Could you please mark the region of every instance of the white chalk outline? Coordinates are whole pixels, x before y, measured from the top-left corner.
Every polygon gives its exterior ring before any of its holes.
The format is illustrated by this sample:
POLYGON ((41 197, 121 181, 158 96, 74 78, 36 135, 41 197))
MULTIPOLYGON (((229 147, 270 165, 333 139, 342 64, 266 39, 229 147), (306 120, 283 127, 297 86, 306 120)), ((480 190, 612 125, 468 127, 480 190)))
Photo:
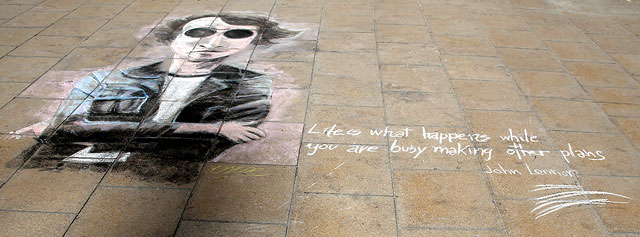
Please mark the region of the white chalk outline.
POLYGON ((98 153, 90 152, 93 150, 93 146, 89 146, 79 151, 64 159, 63 158, 63 162, 78 163, 89 164, 106 163, 110 163, 116 161, 120 162, 124 162, 130 157, 131 153, 127 152, 122 155, 118 158, 119 152, 96 152, 98 153))

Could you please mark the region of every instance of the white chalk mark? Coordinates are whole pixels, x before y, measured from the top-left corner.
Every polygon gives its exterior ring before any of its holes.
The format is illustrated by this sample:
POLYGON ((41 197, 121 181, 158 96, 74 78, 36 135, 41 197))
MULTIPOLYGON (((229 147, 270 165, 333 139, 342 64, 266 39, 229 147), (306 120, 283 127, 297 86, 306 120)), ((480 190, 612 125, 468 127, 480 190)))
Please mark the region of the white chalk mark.
POLYGON ((555 205, 544 209, 542 210, 537 214, 535 219, 559 210, 568 207, 576 205, 584 205, 589 204, 600 205, 604 205, 608 203, 616 203, 620 204, 629 203, 627 202, 621 202, 611 201, 607 199, 595 199, 593 200, 580 200, 568 203, 555 205))
POLYGON ((290 202, 286 202, 284 203, 280 206, 276 209, 281 209, 283 207, 290 202))
POLYGON ((544 200, 537 203, 545 202, 558 199, 569 197, 578 196, 586 194, 611 195, 629 199, 633 199, 631 198, 617 194, 608 192, 594 191, 572 191, 568 192, 562 192, 545 196, 534 199, 537 200, 544 200))
POLYGON ((342 162, 342 163, 333 169, 334 170, 335 170, 342 166, 345 162, 342 162))
POLYGON ((118 152, 112 152, 94 153, 90 152, 93 148, 93 146, 89 146, 77 152, 70 156, 70 158, 82 158, 80 157, 87 158, 98 158, 109 159, 113 159, 117 158, 118 152))
POLYGON ((530 213, 532 213, 537 210, 541 208, 552 204, 559 203, 565 203, 574 202, 570 200, 556 200, 558 201, 553 201, 541 204, 542 205, 539 205, 530 211, 530 213))
POLYGON ((130 152, 127 152, 123 154, 118 160, 118 162, 126 162, 128 158, 129 158, 131 154, 130 152))
POLYGON ((545 209, 541 212, 536 215, 535 219, 537 219, 541 217, 567 207, 578 205, 583 205, 591 203, 590 201, 586 200, 580 200, 582 201, 578 201, 571 203, 567 203, 558 205, 545 209))
POLYGON ((537 212, 534 219, 536 219, 568 207, 580 205, 604 205, 612 203, 623 204, 629 202, 612 201, 606 198, 587 200, 589 199, 573 199, 575 197, 586 197, 586 195, 609 195, 628 199, 632 199, 632 198, 622 195, 609 192, 599 191, 585 191, 581 186, 575 185, 565 185, 544 184, 540 185, 536 185, 532 192, 555 189, 579 189, 579 191, 568 191, 555 193, 536 198, 533 200, 539 200, 536 207, 530 211, 530 213, 537 212), (567 198, 572 198, 572 199, 565 199, 567 198))
MULTIPOLYGON (((578 201, 584 201, 582 200, 555 200, 557 201, 552 201, 544 203, 531 210, 530 213, 532 213, 537 210, 543 207, 554 204, 561 203, 572 203, 578 201)), ((594 199, 589 201, 596 203, 629 203, 627 202, 621 202, 611 201, 607 199, 594 199)), ((544 209, 539 212, 544 212, 549 209, 544 209)), ((551 206, 554 207, 559 205, 554 205, 556 206, 551 206)))
POLYGON ((310 188, 319 182, 320 181, 317 181, 307 187, 308 188, 310 188))
POLYGON ((580 187, 576 185, 549 185, 546 184, 542 185, 536 185, 536 187, 541 187, 536 189, 531 190, 531 192, 539 191, 543 190, 552 189, 580 189, 580 187))
POLYGON ((78 163, 88 164, 105 163, 110 163, 116 161, 120 162, 124 162, 130 157, 131 153, 129 152, 125 153, 117 160, 119 152, 102 152, 92 153, 93 146, 89 146, 79 151, 64 159, 63 158, 63 162, 78 163))

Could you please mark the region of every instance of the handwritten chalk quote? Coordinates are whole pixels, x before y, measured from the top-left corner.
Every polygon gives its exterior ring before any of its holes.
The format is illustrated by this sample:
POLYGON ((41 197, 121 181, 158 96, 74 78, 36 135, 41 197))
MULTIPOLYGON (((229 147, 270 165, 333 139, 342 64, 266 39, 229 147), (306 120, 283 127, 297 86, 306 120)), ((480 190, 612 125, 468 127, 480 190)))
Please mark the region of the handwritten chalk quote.
MULTIPOLYGON (((487 145, 493 138, 487 134, 479 133, 463 133, 434 130, 428 127, 412 128, 407 127, 392 129, 388 127, 365 130, 341 127, 336 124, 325 127, 320 127, 315 123, 305 132, 310 135, 332 137, 356 137, 360 136, 383 137, 389 137, 388 153, 404 153, 415 159, 419 159, 435 153, 447 156, 479 156, 485 161, 490 161, 495 157, 494 149, 487 145), (414 141, 412 143, 408 143, 402 139, 414 141)), ((499 142, 506 143, 506 149, 499 149, 509 157, 520 160, 527 158, 537 159, 546 157, 554 152, 558 152, 567 164, 576 159, 585 159, 595 161, 601 161, 607 159, 603 151, 574 146, 570 143, 558 150, 531 149, 527 147, 541 142, 540 137, 526 129, 516 130, 510 128, 497 136, 499 142)), ((305 155, 312 156, 322 152, 329 152, 346 145, 346 152, 358 154, 376 152, 385 149, 375 145, 349 144, 317 143, 305 143, 306 150, 305 155)), ((526 170, 530 175, 549 175, 572 176, 578 171, 572 170, 566 170, 562 171, 545 169, 535 169, 524 163, 526 170)), ((500 163, 493 167, 486 164, 485 172, 489 174, 507 174, 520 175, 524 173, 517 169, 506 169, 500 163)))

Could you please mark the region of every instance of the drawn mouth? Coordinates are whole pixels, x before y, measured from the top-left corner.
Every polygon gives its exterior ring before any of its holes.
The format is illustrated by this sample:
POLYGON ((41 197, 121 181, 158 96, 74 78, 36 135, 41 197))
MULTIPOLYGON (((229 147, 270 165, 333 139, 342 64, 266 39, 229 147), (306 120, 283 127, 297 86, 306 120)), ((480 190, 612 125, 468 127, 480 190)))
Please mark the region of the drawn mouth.
POLYGON ((226 50, 202 50, 198 51, 193 51, 193 53, 218 53, 228 51, 226 50))

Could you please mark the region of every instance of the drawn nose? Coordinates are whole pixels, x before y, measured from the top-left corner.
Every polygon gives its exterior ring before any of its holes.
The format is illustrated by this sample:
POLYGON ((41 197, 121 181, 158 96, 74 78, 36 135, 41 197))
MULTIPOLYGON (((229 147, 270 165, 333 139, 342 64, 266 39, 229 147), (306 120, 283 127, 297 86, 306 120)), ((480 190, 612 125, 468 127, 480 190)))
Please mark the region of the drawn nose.
POLYGON ((214 34, 213 36, 201 39, 200 46, 206 48, 210 48, 223 47, 221 44, 222 39, 222 35, 220 34, 214 34))

